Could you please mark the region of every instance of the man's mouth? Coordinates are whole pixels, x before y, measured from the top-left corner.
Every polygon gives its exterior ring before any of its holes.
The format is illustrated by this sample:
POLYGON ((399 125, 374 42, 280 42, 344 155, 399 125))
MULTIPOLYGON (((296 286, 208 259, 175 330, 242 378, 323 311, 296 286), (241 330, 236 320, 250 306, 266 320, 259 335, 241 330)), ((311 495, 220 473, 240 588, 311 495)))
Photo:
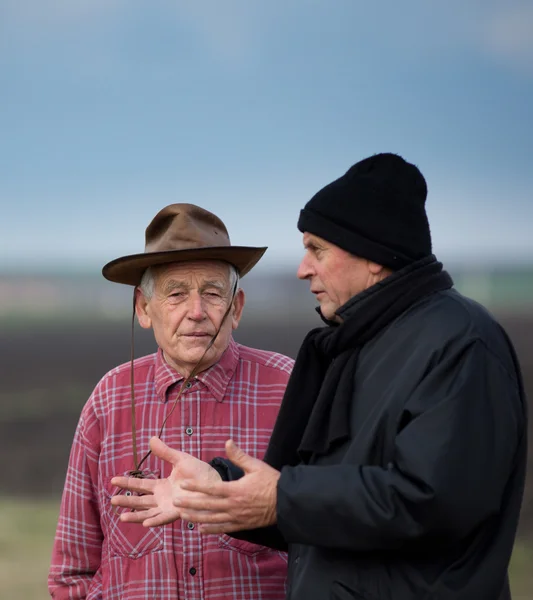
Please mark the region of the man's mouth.
POLYGON ((211 335, 207 333, 203 332, 191 332, 193 333, 184 334, 185 337, 191 337, 198 338, 207 337, 211 337, 211 335))

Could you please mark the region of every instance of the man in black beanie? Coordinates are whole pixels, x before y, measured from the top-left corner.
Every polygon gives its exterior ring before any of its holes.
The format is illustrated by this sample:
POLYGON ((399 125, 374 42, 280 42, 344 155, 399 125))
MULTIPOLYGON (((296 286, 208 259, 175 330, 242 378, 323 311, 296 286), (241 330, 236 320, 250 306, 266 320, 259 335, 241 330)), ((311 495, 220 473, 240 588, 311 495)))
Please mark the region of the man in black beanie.
POLYGON ((425 208, 427 193, 426 181, 418 168, 394 154, 380 154, 358 162, 341 177, 320 190, 306 205, 299 216, 298 227, 302 232, 308 232, 323 238, 356 256, 363 257, 393 270, 397 270, 430 255, 432 250, 430 230, 425 208))
POLYGON ((302 343, 263 462, 246 455, 230 441, 226 444, 227 458, 217 458, 209 465, 170 447, 159 453, 175 467, 169 480, 136 482, 122 478, 115 483, 146 495, 119 498, 121 505, 137 509, 121 518, 154 526, 180 518, 202 524, 203 532, 222 533, 289 552, 288 600, 363 599, 372 600, 501 600, 510 598, 507 570, 514 542, 523 493, 526 461, 526 405, 519 364, 505 331, 483 307, 458 293, 432 252, 430 231, 425 210, 427 186, 419 169, 395 154, 378 154, 355 164, 344 175, 318 192, 304 207, 297 222, 307 251, 297 272, 317 298, 325 326, 312 330, 302 343), (206 481, 213 468, 221 475, 221 482, 206 481))

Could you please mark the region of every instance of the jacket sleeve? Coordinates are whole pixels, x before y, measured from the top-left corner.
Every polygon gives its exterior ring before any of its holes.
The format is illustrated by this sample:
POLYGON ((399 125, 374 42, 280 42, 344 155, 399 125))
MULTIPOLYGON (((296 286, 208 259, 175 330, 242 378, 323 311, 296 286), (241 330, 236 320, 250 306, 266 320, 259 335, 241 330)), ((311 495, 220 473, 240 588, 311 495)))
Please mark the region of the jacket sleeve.
POLYGON ((251 530, 247 530, 229 533, 231 537, 277 550, 285 552, 288 550, 288 544, 285 540, 281 532, 277 526, 273 525, 274 526, 265 527, 251 530))
POLYGON ((492 514, 498 511, 506 483, 513 467, 518 441, 523 433, 523 416, 520 392, 514 374, 509 374, 501 363, 480 340, 442 360, 425 376, 407 403, 402 421, 406 423, 396 436, 393 461, 384 467, 363 465, 306 466, 284 467, 278 485, 277 524, 286 542, 358 551, 394 549, 427 536, 440 540, 461 539, 492 514))
POLYGON ((216 457, 209 462, 209 463, 218 473, 223 481, 227 482, 232 481, 236 481, 244 476, 244 471, 240 468, 232 463, 229 459, 221 457, 216 457))
POLYGON ((96 491, 98 456, 98 446, 90 443, 88 436, 98 438, 96 431, 98 427, 97 420, 91 417, 88 403, 81 415, 74 437, 69 460, 57 527, 52 552, 52 558, 48 581, 49 592, 53 598, 60 600, 81 600, 86 598, 90 588, 94 592, 95 586, 102 585, 97 572, 100 565, 103 536, 100 524, 100 516, 96 491))

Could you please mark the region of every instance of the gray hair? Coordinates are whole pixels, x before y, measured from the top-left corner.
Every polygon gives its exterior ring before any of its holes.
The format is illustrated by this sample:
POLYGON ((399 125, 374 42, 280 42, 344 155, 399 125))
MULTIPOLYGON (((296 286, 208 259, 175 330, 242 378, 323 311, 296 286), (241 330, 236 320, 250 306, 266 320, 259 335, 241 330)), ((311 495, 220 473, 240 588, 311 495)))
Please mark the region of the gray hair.
MULTIPOLYGON (((140 282, 139 287, 146 300, 150 300, 154 294, 155 286, 155 279, 154 270, 152 267, 148 267, 144 272, 140 282)), ((229 283, 231 292, 238 287, 239 281, 239 274, 235 266, 229 263, 228 262, 229 272, 229 283)))

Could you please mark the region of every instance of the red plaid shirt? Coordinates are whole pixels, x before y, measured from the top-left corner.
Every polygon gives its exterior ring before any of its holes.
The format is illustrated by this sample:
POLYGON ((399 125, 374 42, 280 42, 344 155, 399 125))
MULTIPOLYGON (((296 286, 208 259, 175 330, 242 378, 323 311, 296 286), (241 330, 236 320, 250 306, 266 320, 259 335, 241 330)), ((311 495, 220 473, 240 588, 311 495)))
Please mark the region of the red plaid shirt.
MULTIPOLYGON (((138 524, 122 523, 110 505, 110 496, 117 491, 110 485, 110 478, 133 469, 131 429, 131 402, 128 363, 115 368, 101 380, 82 411, 72 446, 54 545, 49 580, 49 589, 53 598, 77 600, 177 600, 280 600, 285 598, 287 559, 284 553, 222 535, 201 535, 193 524, 179 520, 167 526, 147 529, 138 524)), ((224 442, 231 437, 247 453, 260 458, 264 455, 293 363, 292 359, 276 353, 247 348, 232 341, 219 362, 195 378, 186 390, 165 427, 162 438, 167 444, 207 461, 224 453, 224 442)), ((163 360, 162 352, 135 360, 135 391, 139 454, 145 454, 150 437, 156 435, 177 393, 183 378, 163 360)), ((142 466, 155 475, 167 476, 170 470, 167 464, 152 455, 142 466)))

